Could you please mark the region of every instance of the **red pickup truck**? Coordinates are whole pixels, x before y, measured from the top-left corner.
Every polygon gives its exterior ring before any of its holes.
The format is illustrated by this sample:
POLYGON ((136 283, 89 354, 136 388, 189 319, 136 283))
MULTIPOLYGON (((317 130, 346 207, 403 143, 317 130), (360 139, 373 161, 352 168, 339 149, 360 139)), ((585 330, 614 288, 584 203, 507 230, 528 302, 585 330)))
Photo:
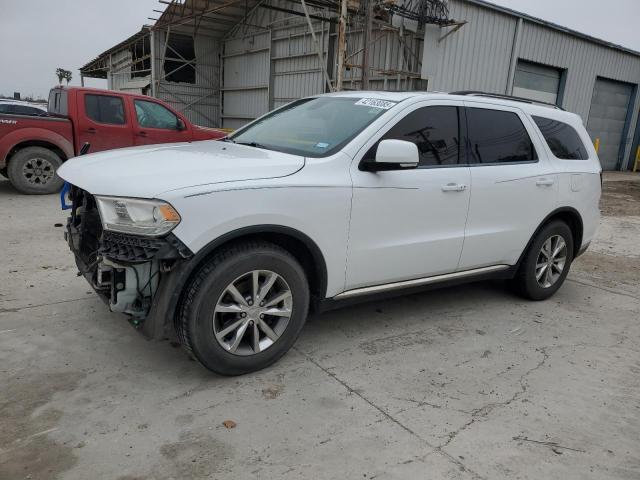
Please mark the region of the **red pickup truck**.
POLYGON ((57 87, 50 90, 48 116, 42 117, 8 114, 0 114, 0 173, 8 178, 18 191, 28 194, 41 194, 57 192, 61 187, 63 182, 54 172, 66 160, 77 155, 85 143, 90 143, 90 152, 140 145, 176 142, 186 142, 222 138, 227 134, 220 130, 193 125, 182 115, 161 101, 151 97, 114 91, 73 87, 57 87))

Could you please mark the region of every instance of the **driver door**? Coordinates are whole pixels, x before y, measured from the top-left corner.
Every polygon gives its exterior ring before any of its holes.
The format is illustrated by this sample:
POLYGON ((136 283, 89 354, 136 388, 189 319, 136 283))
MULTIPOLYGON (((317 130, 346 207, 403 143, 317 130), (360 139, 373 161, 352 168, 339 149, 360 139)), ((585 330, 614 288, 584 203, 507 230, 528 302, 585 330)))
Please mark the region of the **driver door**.
POLYGON ((189 128, 179 129, 179 117, 162 105, 156 102, 148 100, 135 99, 133 102, 136 119, 134 130, 134 135, 135 145, 158 144, 163 143, 184 142, 193 140, 189 128))
POLYGON ((379 131, 359 152, 351 166, 353 185, 352 211, 346 277, 346 290, 437 275, 456 271, 462 250, 470 195, 470 168, 466 165, 464 141, 465 130, 462 103, 453 101, 429 101, 414 105, 400 113, 396 123, 379 131), (375 155, 377 144, 384 139, 396 139, 410 141, 418 146, 420 161, 418 168, 406 170, 369 172, 359 170, 360 161, 375 155))

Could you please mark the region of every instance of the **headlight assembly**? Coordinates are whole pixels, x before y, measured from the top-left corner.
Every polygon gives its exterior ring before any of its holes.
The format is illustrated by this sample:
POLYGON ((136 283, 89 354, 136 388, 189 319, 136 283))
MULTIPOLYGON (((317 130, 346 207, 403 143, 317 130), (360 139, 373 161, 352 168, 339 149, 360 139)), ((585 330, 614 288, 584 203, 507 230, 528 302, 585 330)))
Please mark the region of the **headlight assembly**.
POLYGON ((132 198, 95 196, 104 229, 110 231, 147 236, 160 236, 168 233, 180 223, 181 217, 171 205, 164 201, 132 198))

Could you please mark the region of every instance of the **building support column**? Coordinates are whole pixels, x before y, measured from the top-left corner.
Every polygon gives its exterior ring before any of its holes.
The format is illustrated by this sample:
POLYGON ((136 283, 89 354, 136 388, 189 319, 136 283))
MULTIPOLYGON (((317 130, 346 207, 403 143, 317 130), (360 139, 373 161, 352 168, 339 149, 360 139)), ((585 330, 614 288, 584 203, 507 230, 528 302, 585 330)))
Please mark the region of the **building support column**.
POLYGON ((509 68, 507 83, 505 89, 505 95, 512 95, 514 83, 515 72, 519 53, 522 30, 523 19, 519 18, 516 25, 512 47, 509 68))
POLYGON ((157 76, 156 69, 156 32, 153 28, 150 31, 150 58, 151 76, 150 80, 151 94, 152 97, 157 97, 157 89, 156 80, 157 76))

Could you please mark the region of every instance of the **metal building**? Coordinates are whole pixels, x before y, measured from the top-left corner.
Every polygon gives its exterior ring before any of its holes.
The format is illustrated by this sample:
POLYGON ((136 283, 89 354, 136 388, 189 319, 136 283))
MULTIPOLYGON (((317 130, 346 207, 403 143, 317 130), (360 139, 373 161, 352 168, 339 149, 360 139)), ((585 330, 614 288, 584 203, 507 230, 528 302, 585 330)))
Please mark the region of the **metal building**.
POLYGON ((339 83, 345 89, 458 91, 477 90, 518 96, 554 103, 581 116, 593 140, 598 142, 603 169, 631 169, 640 139, 638 84, 640 77, 640 53, 480 0, 345 0, 347 6, 344 59, 340 59, 340 0, 159 0, 166 7, 151 25, 105 52, 80 69, 83 77, 108 78, 108 88, 144 92, 162 99, 184 112, 191 121, 208 126, 236 128, 276 107, 305 96, 334 90, 339 83))

